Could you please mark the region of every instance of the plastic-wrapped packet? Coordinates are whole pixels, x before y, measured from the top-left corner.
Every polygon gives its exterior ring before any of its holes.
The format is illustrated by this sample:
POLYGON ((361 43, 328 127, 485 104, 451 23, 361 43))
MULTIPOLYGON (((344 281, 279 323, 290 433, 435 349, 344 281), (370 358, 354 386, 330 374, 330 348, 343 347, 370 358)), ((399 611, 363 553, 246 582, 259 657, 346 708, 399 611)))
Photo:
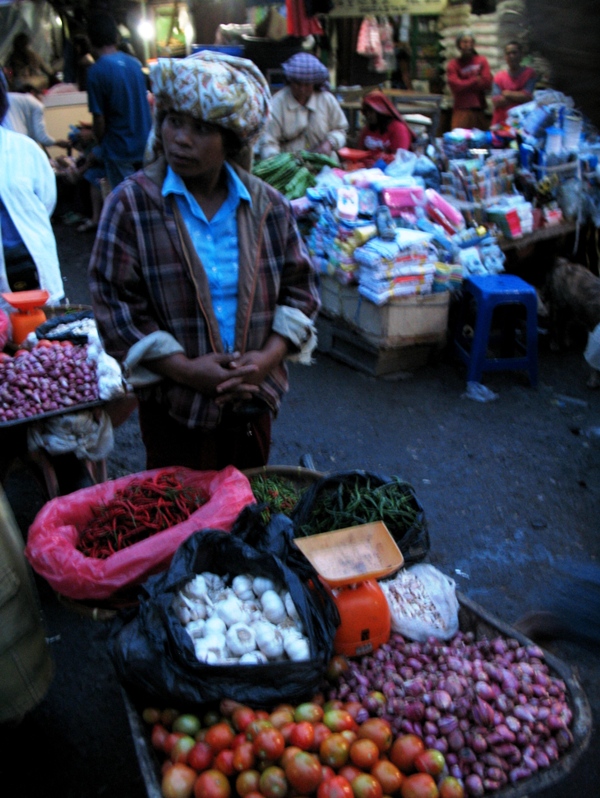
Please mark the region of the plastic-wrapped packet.
POLYGON ((125 386, 121 369, 117 361, 106 353, 102 346, 97 330, 93 330, 88 335, 88 359, 97 361, 98 390, 100 399, 104 402, 125 394, 125 386))

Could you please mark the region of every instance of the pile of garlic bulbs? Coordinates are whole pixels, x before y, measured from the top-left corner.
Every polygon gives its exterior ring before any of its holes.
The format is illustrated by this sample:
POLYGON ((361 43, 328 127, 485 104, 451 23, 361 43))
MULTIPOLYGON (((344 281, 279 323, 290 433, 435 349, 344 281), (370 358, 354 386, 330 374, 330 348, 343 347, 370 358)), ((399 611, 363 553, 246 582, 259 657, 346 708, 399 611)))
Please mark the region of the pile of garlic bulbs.
POLYGON ((221 576, 205 571, 187 582, 174 598, 172 608, 192 640, 197 660, 209 664, 260 664, 284 660, 301 661, 310 659, 309 643, 289 591, 267 578, 248 575, 221 576))

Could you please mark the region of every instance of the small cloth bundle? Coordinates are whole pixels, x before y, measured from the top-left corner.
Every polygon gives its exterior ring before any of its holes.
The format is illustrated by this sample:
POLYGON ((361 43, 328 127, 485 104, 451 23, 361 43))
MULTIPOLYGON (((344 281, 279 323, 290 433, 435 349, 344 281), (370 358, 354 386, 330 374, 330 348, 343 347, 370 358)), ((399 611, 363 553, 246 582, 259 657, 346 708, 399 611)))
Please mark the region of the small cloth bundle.
POLYGON ((458 611, 459 605, 456 596, 456 586, 454 581, 430 564, 420 563, 408 568, 402 569, 394 578, 379 582, 390 607, 392 630, 418 642, 425 642, 430 635, 443 640, 451 639, 457 632, 459 627, 458 611))

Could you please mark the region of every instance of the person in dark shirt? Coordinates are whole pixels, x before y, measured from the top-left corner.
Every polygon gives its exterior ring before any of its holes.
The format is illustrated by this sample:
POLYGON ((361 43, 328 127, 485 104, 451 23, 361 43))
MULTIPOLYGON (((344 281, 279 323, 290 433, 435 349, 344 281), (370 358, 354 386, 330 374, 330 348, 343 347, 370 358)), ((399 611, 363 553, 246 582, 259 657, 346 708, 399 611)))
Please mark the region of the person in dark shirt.
POLYGON ((111 188, 116 187, 122 180, 141 168, 147 140, 151 127, 151 116, 146 87, 146 83, 140 62, 135 58, 120 51, 117 46, 119 37, 117 26, 113 18, 101 12, 89 18, 88 33, 96 61, 87 71, 87 88, 89 109, 93 116, 93 130, 100 147, 101 155, 111 188))

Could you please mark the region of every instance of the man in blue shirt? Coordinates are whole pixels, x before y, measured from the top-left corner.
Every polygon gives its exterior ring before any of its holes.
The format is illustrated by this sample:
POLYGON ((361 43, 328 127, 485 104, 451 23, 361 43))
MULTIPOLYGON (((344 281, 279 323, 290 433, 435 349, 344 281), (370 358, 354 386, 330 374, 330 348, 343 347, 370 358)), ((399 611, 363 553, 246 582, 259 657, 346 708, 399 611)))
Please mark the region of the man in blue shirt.
POLYGON ((112 188, 141 167, 147 139, 151 126, 151 115, 147 95, 146 82, 139 60, 121 51, 117 48, 119 34, 115 21, 108 14, 98 13, 89 18, 88 33, 96 61, 88 70, 87 77, 88 107, 93 116, 93 131, 100 145, 108 180, 112 188))

